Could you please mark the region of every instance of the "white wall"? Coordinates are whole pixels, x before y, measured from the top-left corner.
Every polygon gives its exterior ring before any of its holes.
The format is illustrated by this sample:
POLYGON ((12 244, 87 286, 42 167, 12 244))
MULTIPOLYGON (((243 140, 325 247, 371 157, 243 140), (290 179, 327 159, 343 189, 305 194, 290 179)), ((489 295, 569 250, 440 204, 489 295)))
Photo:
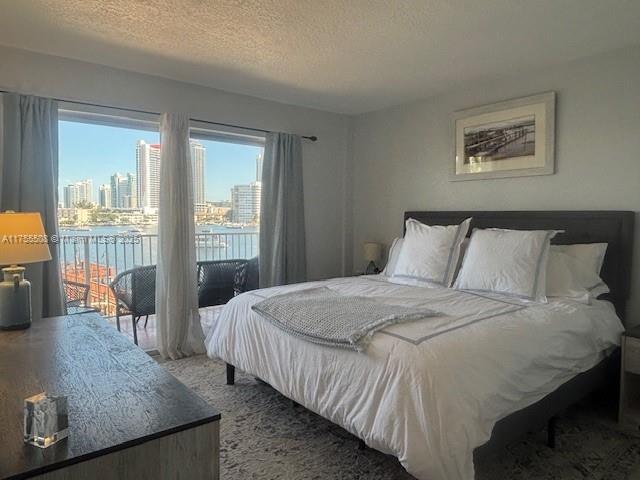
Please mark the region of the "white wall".
MULTIPOLYGON (((411 209, 617 209, 640 210, 640 49, 628 49, 536 72, 471 86, 436 97, 352 118, 345 116, 287 105, 127 71, 0 46, 0 88, 41 95, 155 111, 180 110, 196 118, 318 136, 318 143, 304 142, 305 202, 309 273, 312 278, 328 277, 363 268, 361 246, 363 240, 388 242, 402 231, 402 212, 411 209), (549 176, 449 183, 448 170, 451 159, 451 113, 456 110, 551 90, 558 92, 556 150, 557 174, 549 176)), ((640 324, 640 224, 638 220, 633 292, 631 311, 640 324)))
POLYGON ((342 235, 346 200, 347 199, 343 174, 346 168, 349 117, 310 109, 292 106, 165 79, 63 58, 44 55, 0 46, 0 88, 8 90, 45 96, 153 111, 181 111, 194 118, 279 131, 319 136, 317 143, 304 142, 304 178, 308 268, 309 276, 314 279, 340 275, 351 252, 343 248, 344 239, 342 235))
MULTIPOLYGON (((516 210, 607 209, 640 210, 640 48, 617 51, 537 72, 469 86, 465 89, 417 102, 359 116, 355 119, 353 173, 353 211, 347 214, 353 218, 353 256, 355 269, 362 269, 361 242, 371 240, 389 244, 393 237, 401 234, 403 211, 412 210, 516 210), (552 90, 557 91, 556 142, 556 175, 547 176, 461 182, 448 182, 448 171, 452 157, 452 130, 451 113, 457 110, 552 90)), ((637 219, 630 322, 640 323, 640 219, 637 219)))

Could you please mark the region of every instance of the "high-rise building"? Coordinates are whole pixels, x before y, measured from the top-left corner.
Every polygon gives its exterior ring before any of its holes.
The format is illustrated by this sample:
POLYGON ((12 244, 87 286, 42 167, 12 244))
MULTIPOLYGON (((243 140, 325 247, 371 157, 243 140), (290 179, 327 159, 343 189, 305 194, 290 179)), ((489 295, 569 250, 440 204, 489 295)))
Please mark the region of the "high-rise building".
POLYGON ((111 186, 107 184, 99 185, 99 206, 102 208, 112 208, 111 191, 111 186))
POLYGON ((110 203, 112 208, 130 209, 139 207, 137 194, 138 188, 135 174, 129 173, 122 175, 120 173, 116 173, 111 176, 111 201, 110 203))
POLYGON ((131 173, 127 173, 124 187, 120 193, 121 196, 120 201, 122 208, 138 208, 138 202, 137 189, 138 191, 136 175, 131 173))
POLYGON ((156 144, 148 144, 142 140, 138 140, 136 147, 137 196, 137 205, 142 208, 149 209, 157 209, 159 205, 160 179, 160 145, 156 144))
POLYGON ((70 184, 64 187, 64 208, 73 208, 78 201, 78 194, 77 189, 75 184, 70 184))
POLYGON ((191 141, 190 145, 193 179, 193 187, 194 203, 197 205, 204 205, 206 201, 205 196, 205 165, 206 151, 204 146, 197 142, 191 141))
POLYGON ((120 194, 121 184, 125 181, 125 177, 119 173, 116 173, 111 176, 110 184, 111 182, 111 208, 120 208, 120 194))
POLYGON ((232 215, 232 222, 239 223, 252 223, 259 220, 261 191, 261 182, 253 182, 247 185, 236 185, 231 189, 232 215))
POLYGON ((90 179, 86 179, 86 180, 79 182, 80 188, 80 195, 81 201, 83 200, 88 203, 93 203, 93 181, 90 179))
POLYGON ((73 208, 79 203, 93 203, 93 183, 91 179, 88 179, 83 181, 75 182, 64 187, 64 204, 65 208, 73 208))
POLYGON ((259 154, 256 158, 256 182, 261 182, 262 180, 263 160, 263 154, 259 154))
MULTIPOLYGON (((138 208, 157 209, 159 205, 160 181, 160 154, 161 146, 157 144, 149 144, 142 140, 138 140, 136 147, 136 154, 137 190, 129 194, 138 208)), ((190 152, 192 164, 193 188, 194 202, 197 206, 206 204, 205 183, 205 171, 206 149, 201 143, 193 141, 190 144, 190 152)))

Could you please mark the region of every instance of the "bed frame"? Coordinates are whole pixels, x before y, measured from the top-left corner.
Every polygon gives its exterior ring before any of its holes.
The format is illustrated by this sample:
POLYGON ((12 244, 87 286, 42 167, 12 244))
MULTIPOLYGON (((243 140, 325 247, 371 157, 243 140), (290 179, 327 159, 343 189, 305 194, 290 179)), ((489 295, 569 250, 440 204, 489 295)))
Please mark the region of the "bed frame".
MULTIPOLYGON (((409 211, 404 214, 405 219, 412 218, 429 225, 449 225, 458 224, 467 218, 472 217, 470 232, 475 228, 498 228, 528 230, 564 230, 551 241, 555 244, 596 243, 604 242, 608 244, 601 275, 611 291, 604 297, 614 304, 619 317, 625 323, 626 311, 626 302, 630 294, 631 270, 634 224, 634 212, 628 211, 409 211)), ((555 418, 567 408, 599 389, 608 388, 609 396, 616 396, 620 354, 618 349, 591 370, 578 375, 539 401, 498 421, 494 427, 490 440, 475 450, 474 459, 487 457, 499 451, 528 432, 540 431, 547 427, 549 447, 555 447, 555 418)), ((235 367, 227 363, 227 384, 232 385, 235 379, 235 367)))
MULTIPOLYGON (((528 230, 565 230, 552 239, 553 244, 597 243, 604 242, 608 244, 601 275, 611 290, 604 298, 614 303, 618 315, 624 323, 626 316, 626 302, 630 293, 631 267, 634 227, 634 212, 626 211, 415 211, 409 211, 404 214, 405 219, 412 218, 429 225, 449 225, 458 224, 467 218, 472 217, 469 236, 474 228, 498 228, 528 230)), ((498 421, 494 427, 490 440, 475 450, 474 459, 485 458, 496 453, 528 432, 540 431, 547 425, 548 443, 552 449, 555 445, 555 426, 557 416, 570 406, 578 402, 596 390, 605 389, 609 396, 615 398, 618 394, 617 385, 620 353, 618 349, 593 368, 575 377, 539 401, 498 421)))

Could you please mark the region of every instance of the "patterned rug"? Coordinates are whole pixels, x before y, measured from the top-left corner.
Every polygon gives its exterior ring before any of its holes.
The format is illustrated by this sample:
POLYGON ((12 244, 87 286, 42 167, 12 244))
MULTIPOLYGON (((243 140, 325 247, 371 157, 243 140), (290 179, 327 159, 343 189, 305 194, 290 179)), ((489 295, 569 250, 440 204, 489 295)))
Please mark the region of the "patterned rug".
MULTIPOLYGON (((225 369, 222 363, 200 356, 161 363, 165 368, 221 412, 221 479, 342 479, 393 480, 413 479, 394 458, 371 449, 359 450, 357 438, 323 418, 293 403, 266 384, 237 370, 235 386, 225 386, 225 369)), ((544 444, 544 434, 531 435, 507 449, 498 457, 476 466, 477 479, 484 480, 566 480, 607 480, 640 479, 640 435, 636 432, 625 432, 618 428, 615 422, 591 406, 581 406, 570 411, 557 422, 557 449, 551 450, 544 444)))

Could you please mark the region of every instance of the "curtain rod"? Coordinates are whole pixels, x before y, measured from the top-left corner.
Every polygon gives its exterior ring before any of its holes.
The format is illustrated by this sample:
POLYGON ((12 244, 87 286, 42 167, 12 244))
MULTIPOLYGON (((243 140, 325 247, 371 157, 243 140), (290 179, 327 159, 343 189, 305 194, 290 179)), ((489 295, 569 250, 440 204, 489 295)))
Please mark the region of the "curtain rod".
MULTIPOLYGON (((58 102, 70 103, 79 105, 106 108, 110 108, 134 113, 138 113, 150 115, 159 115, 161 113, 125 107, 113 106, 80 101, 56 98, 50 98, 58 102)), ((194 118, 190 118, 191 121, 214 125, 234 128, 263 133, 270 133, 270 131, 268 130, 251 127, 211 121, 194 118)), ((314 135, 310 136, 301 136, 301 138, 309 140, 313 142, 317 141, 318 137, 314 135)), ((5 90, 0 90, 0 93, 16 93, 5 90)))

